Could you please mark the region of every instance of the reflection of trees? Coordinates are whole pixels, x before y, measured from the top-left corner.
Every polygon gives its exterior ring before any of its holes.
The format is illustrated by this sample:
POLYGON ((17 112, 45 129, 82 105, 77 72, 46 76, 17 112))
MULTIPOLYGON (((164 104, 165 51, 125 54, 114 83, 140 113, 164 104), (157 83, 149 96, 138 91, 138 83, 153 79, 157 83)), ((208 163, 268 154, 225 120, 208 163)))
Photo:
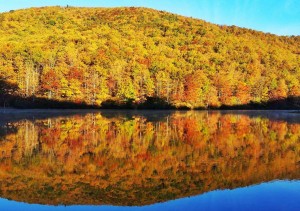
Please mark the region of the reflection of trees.
POLYGON ((249 118, 248 116, 213 113, 190 112, 184 113, 177 112, 159 122, 149 122, 144 117, 137 115, 130 119, 117 117, 108 119, 98 114, 90 114, 85 116, 63 117, 52 119, 12 123, 12 126, 19 128, 13 133, 9 133, 0 139, 0 189, 1 197, 35 203, 60 204, 102 204, 137 205, 148 204, 201 193, 217 189, 234 188, 277 179, 299 179, 300 143, 300 125, 260 118, 249 118))

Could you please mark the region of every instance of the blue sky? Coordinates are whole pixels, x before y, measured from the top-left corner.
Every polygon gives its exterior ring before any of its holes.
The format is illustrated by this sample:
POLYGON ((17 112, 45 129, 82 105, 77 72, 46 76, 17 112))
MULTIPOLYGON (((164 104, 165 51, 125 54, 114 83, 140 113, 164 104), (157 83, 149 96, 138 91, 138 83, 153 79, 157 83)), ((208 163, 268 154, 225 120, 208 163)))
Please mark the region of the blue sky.
POLYGON ((229 25, 235 25, 280 35, 300 35, 300 0, 8 0, 10 1, 0 0, 0 12, 23 8, 44 6, 57 5, 85 6, 86 7, 105 7, 128 6, 140 6, 163 10, 191 17, 199 18, 213 23, 229 25))

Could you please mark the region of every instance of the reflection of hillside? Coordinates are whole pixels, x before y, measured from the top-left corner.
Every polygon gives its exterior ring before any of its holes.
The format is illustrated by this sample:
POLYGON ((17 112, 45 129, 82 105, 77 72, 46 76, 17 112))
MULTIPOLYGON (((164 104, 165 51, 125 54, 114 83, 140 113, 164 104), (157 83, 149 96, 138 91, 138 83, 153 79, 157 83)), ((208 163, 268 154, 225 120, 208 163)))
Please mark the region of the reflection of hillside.
POLYGON ((189 112, 185 113, 175 112, 162 121, 152 122, 138 115, 128 118, 117 117, 108 119, 100 114, 90 114, 85 116, 61 117, 52 119, 31 121, 22 121, 11 124, 18 129, 13 133, 8 133, 0 138, 0 196, 5 198, 32 203, 51 204, 103 204, 126 205, 143 205, 203 193, 211 190, 240 187, 277 179, 300 179, 299 167, 300 157, 300 125, 260 118, 250 118, 245 115, 240 115, 213 113, 189 112))

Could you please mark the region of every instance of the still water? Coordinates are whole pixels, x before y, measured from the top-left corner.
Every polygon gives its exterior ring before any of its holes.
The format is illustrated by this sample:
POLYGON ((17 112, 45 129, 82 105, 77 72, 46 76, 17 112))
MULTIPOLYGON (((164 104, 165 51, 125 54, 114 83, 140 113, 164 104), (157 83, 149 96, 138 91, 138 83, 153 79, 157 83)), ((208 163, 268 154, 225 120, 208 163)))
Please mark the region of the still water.
POLYGON ((300 114, 285 111, 259 112, 214 112, 192 111, 183 112, 159 111, 136 112, 132 111, 95 111, 90 113, 36 111, 18 113, 14 112, 0 113, 0 208, 8 210, 300 210, 300 114))

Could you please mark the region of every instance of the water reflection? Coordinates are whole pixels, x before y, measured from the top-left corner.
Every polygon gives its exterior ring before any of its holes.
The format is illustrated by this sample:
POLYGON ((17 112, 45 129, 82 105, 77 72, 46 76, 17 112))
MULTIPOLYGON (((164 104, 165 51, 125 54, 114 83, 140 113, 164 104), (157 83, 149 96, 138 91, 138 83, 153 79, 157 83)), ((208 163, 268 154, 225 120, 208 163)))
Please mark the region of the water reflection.
POLYGON ((145 205, 199 194, 219 189, 231 189, 279 179, 291 180, 300 178, 300 124, 260 117, 252 117, 242 114, 222 114, 218 112, 209 113, 208 112, 172 112, 166 115, 154 114, 114 114, 105 112, 50 118, 32 121, 24 120, 6 123, 0 127, 0 197, 29 203, 48 204, 64 204, 69 205, 80 204, 145 205))

